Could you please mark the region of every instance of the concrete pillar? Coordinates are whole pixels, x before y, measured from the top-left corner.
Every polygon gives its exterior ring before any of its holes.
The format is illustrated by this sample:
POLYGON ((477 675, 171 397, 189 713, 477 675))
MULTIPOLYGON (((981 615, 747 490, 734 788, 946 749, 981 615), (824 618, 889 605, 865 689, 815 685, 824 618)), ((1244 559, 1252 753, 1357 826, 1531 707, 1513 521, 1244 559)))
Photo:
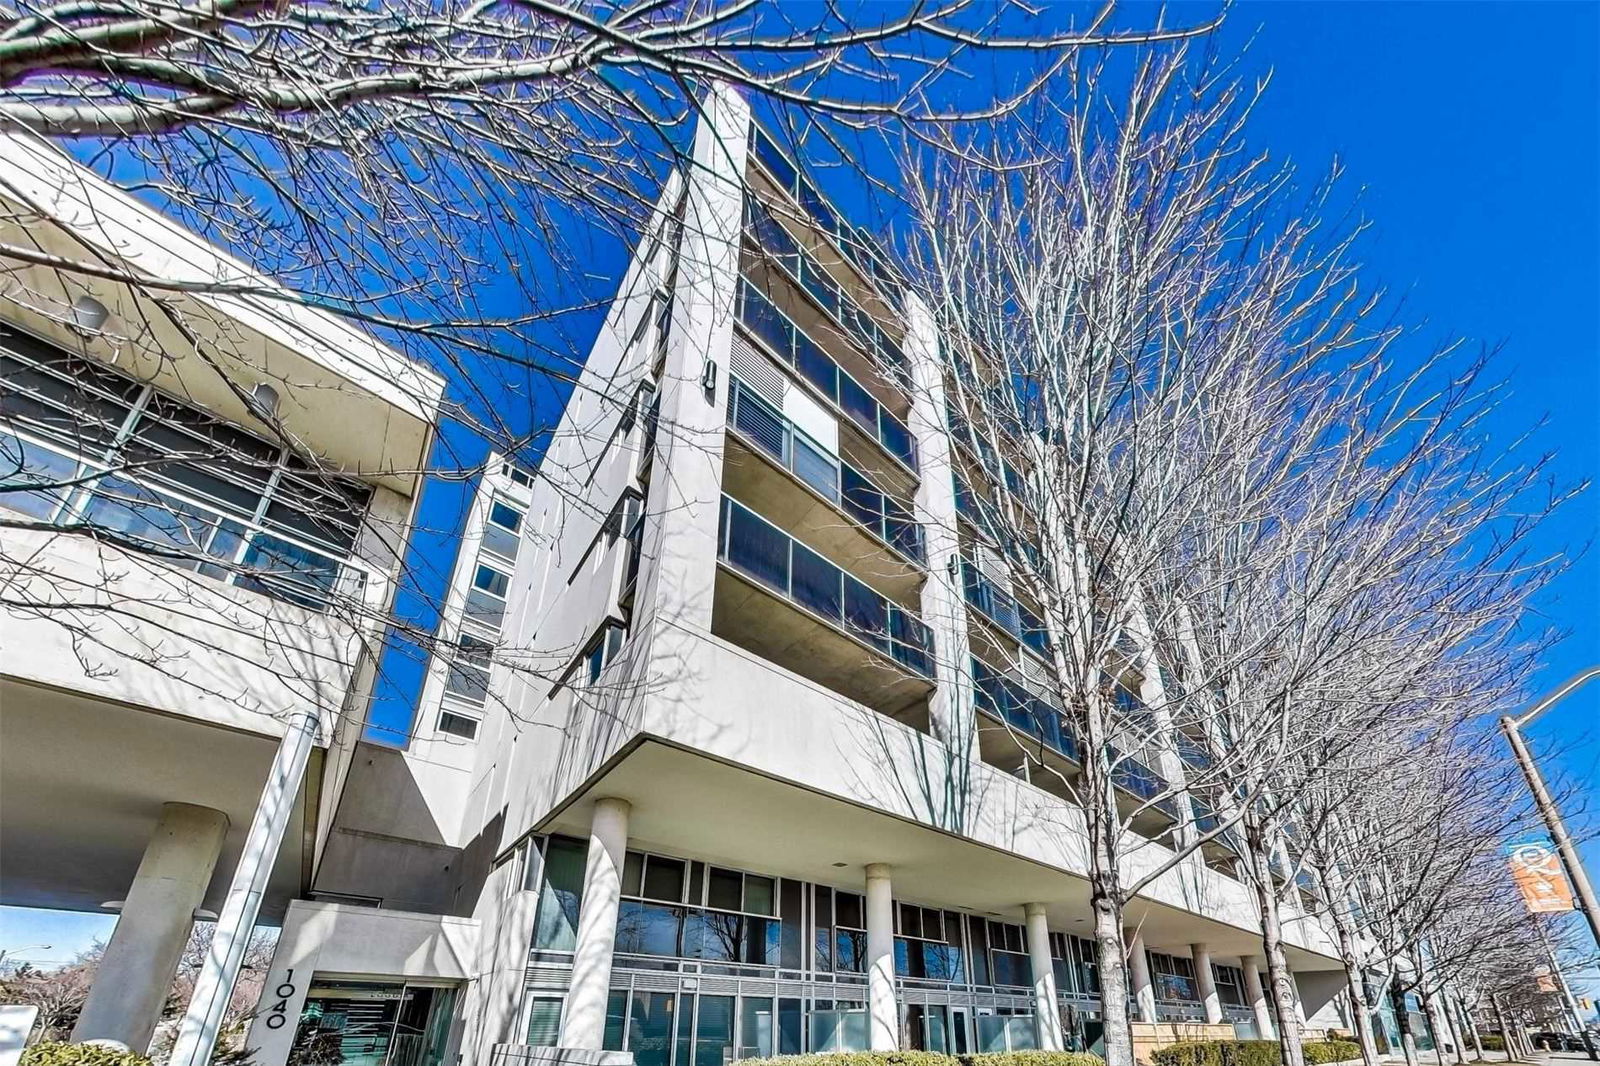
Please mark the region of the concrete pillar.
POLYGON ((72 1036, 74 1042, 103 1039, 117 1041, 142 1054, 147 1050, 193 926, 194 913, 205 895, 230 822, 222 811, 184 803, 166 803, 147 845, 72 1036))
POLYGON ((898 1050, 899 1016, 895 985, 893 900, 890 867, 884 864, 871 864, 866 867, 865 903, 866 907, 868 996, 870 1045, 872 1051, 898 1050))
POLYGON ((1156 996, 1151 977, 1145 945, 1142 934, 1129 930, 1129 968, 1130 986, 1134 997, 1137 1019, 1142 1022, 1153 1023, 1157 1021, 1156 996))
POLYGON ((563 1048, 598 1051, 602 1049, 620 900, 621 879, 625 855, 631 805, 625 800, 607 797, 596 800, 593 813, 570 986, 561 1027, 560 1043, 563 1048))
POLYGON ((1044 1051, 1060 1051, 1064 1049, 1064 1037, 1049 939, 1046 910, 1044 903, 1030 903, 1025 906, 1025 924, 1035 1000, 1036 1023, 1039 1046, 1044 1051))
POLYGON ((1191 944, 1192 960, 1196 976, 1197 988, 1203 1006, 1206 1023, 1219 1024, 1223 1019, 1222 1004, 1216 986, 1210 951, 1208 945, 1201 943, 1191 944))
POLYGON ((1261 978, 1259 956, 1245 956, 1240 960, 1244 978, 1246 994, 1252 1010, 1259 1039, 1275 1039, 1275 1033, 1271 1013, 1261 978))
POLYGON ((929 703, 931 733, 951 752, 950 774, 952 783, 948 816, 936 808, 931 812, 940 827, 963 833, 972 772, 970 764, 979 760, 965 597, 959 568, 950 566, 960 551, 949 439, 946 433, 946 400, 937 326, 927 305, 916 295, 907 295, 905 314, 907 333, 903 345, 913 382, 909 427, 916 438, 921 475, 916 497, 918 517, 923 524, 930 579, 923 585, 921 607, 922 619, 934 630, 937 653, 935 667, 937 687, 929 703))

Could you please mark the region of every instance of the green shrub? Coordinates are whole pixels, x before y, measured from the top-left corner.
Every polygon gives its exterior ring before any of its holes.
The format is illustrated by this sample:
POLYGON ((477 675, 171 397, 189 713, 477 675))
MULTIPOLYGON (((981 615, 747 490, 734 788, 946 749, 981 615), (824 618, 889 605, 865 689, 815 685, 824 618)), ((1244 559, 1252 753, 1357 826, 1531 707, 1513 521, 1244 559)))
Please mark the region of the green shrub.
POLYGON ((960 1066, 956 1057, 933 1052, 909 1050, 901 1051, 819 1053, 779 1056, 756 1060, 744 1060, 745 1066, 960 1066))
POLYGON ((130 1051, 119 1051, 113 1048, 99 1045, 61 1042, 41 1042, 26 1049, 21 1057, 19 1066, 151 1066, 151 1060, 146 1056, 130 1051))
POLYGON ((962 1066, 1105 1066, 1101 1056, 1085 1052, 1022 1050, 1003 1053, 974 1054, 960 1057, 962 1066))
POLYGON ((1153 1066, 1279 1066, 1281 1059, 1278 1042, 1259 1040, 1216 1040, 1212 1041, 1183 1041, 1155 1050, 1151 1055, 1153 1066))
POLYGON ((1323 1066, 1330 1063, 1344 1062, 1361 1058, 1361 1050, 1359 1044, 1351 1040, 1337 1039, 1303 1042, 1302 1049, 1307 1066, 1323 1066))
POLYGON ((1504 1037, 1498 1034, 1493 1034, 1485 1033, 1480 1035, 1480 1040, 1482 1047, 1486 1051, 1504 1052, 1505 1048, 1505 1042, 1504 1037))

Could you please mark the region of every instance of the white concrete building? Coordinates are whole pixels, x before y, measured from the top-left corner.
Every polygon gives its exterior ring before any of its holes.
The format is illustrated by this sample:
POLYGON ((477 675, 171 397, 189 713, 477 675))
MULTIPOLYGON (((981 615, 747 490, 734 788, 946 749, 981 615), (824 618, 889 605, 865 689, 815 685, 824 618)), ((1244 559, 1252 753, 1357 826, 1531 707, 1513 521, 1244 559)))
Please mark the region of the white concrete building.
MULTIPOLYGON (((757 130, 737 95, 710 96, 689 162, 667 184, 658 220, 632 262, 537 477, 496 464, 480 486, 440 630, 461 652, 432 666, 407 748, 360 744, 306 896, 289 907, 266 1003, 249 1036, 261 1066, 277 1066, 321 1044, 364 1066, 631 1058, 641 1066, 714 1066, 730 1058, 853 1047, 973 1050, 1093 1043, 1099 1006, 1079 812, 1039 767, 1075 774, 1074 744, 1039 684, 1040 624, 1012 592, 965 495, 1005 476, 946 435, 930 324, 837 240, 843 224, 798 167, 757 130), (922 385, 911 405, 897 375, 922 385), (1026 754, 1016 728, 1042 741, 1026 754)), ((1251 898, 1222 844, 1158 880, 1128 911, 1137 1010, 1147 1024, 1184 1018, 1256 1031, 1269 1024, 1256 966, 1261 950, 1251 898)), ((1308 1017, 1331 1026, 1340 973, 1325 931, 1304 917, 1288 924, 1289 955, 1308 1017)), ((1178 761, 1164 750, 1126 778, 1130 806, 1178 761)), ((1151 809, 1137 827, 1154 842, 1182 829, 1174 809, 1151 809)), ((1133 714, 1143 679, 1124 677, 1133 714)))
POLYGON ((0 274, 0 692, 0 903, 121 913, 75 1037, 115 1039, 141 1050, 147 1045, 196 914, 249 930, 256 915, 273 923, 313 884, 364 718, 375 658, 433 433, 442 380, 337 318, 272 296, 273 284, 40 142, 15 134, 0 136, 0 241, 39 253, 39 263, 0 274), (55 270, 48 257, 89 264, 98 274, 55 270))

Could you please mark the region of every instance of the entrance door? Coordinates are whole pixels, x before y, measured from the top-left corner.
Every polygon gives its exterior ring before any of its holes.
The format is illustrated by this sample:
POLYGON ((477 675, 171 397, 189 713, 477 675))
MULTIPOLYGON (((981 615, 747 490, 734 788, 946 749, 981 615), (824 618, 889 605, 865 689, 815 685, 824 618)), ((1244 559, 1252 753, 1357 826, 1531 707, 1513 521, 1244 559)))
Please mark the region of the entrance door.
POLYGON ((950 1033, 951 1039, 950 1048, 953 1055, 964 1056, 970 1053, 970 1011, 963 1007, 951 1007, 950 1012, 950 1033))

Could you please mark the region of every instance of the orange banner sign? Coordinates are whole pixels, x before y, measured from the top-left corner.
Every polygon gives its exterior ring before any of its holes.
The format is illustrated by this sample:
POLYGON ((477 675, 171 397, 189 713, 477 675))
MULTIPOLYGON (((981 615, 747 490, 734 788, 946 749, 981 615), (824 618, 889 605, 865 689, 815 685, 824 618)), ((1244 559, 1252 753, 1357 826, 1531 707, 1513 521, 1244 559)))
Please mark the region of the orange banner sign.
POLYGON ((1512 874, 1530 913, 1538 914, 1567 912, 1575 909, 1573 892, 1562 868, 1557 851, 1548 840, 1530 840, 1508 846, 1509 861, 1512 874))

